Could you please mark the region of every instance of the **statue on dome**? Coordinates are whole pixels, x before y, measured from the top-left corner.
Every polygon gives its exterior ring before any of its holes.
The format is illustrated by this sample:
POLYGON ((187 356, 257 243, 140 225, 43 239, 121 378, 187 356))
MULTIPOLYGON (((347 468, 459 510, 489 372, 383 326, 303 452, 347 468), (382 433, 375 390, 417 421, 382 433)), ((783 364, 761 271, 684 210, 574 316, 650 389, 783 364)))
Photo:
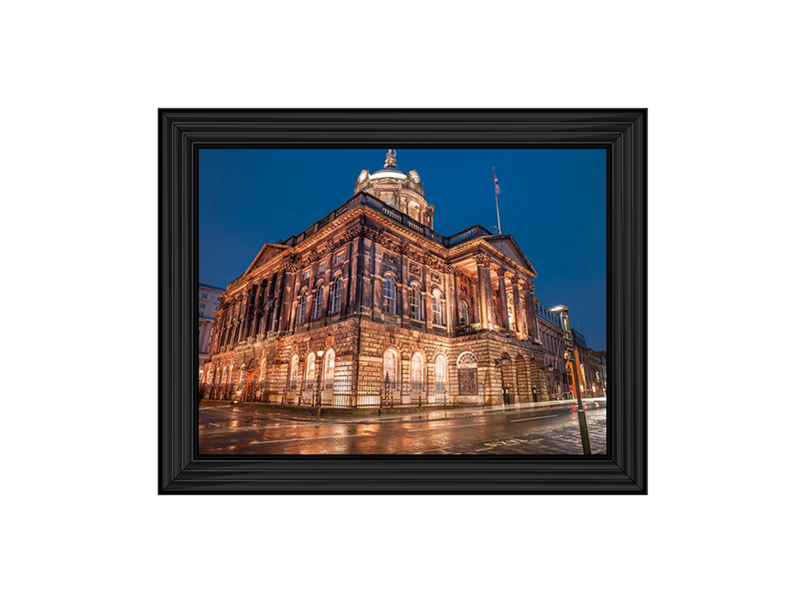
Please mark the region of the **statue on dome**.
POLYGON ((383 167, 390 167, 397 168, 396 161, 396 153, 394 149, 389 149, 387 154, 385 163, 383 167))

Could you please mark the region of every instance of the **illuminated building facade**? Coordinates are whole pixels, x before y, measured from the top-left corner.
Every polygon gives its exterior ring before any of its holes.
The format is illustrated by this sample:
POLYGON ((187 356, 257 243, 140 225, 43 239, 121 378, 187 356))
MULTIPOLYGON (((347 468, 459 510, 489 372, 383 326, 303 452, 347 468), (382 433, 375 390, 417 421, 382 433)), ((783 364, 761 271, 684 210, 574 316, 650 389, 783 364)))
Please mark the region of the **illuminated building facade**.
POLYGON ((497 404, 547 400, 544 351, 540 338, 532 280, 537 274, 511 235, 495 235, 478 224, 451 236, 442 236, 433 229, 434 206, 426 199, 420 177, 415 170, 406 173, 397 168, 395 152, 389 151, 383 168, 375 172, 360 171, 352 198, 298 234, 276 244, 265 244, 246 271, 227 286, 216 315, 210 358, 201 376, 201 398, 354 408, 379 405, 470 404, 497 404))

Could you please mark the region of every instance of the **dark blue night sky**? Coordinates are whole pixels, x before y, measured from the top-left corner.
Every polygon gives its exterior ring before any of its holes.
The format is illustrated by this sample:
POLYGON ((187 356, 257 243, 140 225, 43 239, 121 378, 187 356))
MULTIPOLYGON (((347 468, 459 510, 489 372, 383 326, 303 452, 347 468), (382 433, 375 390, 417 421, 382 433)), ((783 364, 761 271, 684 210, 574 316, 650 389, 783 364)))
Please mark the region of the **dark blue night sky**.
MULTIPOLYGON (((415 168, 421 177, 427 201, 435 206, 434 230, 447 237, 477 223, 496 233, 496 219, 492 166, 496 169, 501 191, 499 198, 502 233, 512 234, 537 271, 535 294, 543 305, 566 304, 574 327, 585 335, 588 346, 596 350, 606 350, 606 200, 605 151, 597 149, 506 149, 427 150, 397 149, 397 164, 404 173, 415 168)), ((362 168, 373 172, 383 167, 387 149, 347 150, 201 150, 199 161, 199 282, 224 286, 245 271, 264 243, 273 243, 299 233, 353 196, 355 183, 362 168)))

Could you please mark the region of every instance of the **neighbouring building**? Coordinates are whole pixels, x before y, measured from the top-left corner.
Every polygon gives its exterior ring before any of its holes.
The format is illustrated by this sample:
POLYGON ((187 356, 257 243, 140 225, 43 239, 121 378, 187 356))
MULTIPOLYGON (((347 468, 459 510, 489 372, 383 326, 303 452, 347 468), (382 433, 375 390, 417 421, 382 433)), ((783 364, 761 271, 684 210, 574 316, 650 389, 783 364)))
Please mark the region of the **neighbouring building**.
POLYGON ((547 392, 549 399, 560 399, 570 392, 571 379, 565 355, 564 337, 559 315, 555 313, 550 313, 545 306, 537 303, 537 315, 542 343, 545 351, 545 363, 547 387, 547 392))
POLYGON ((404 172, 396 167, 396 154, 389 151, 383 169, 359 172, 353 197, 297 234, 275 244, 265 244, 241 276, 229 283, 215 315, 210 356, 202 376, 201 398, 358 407, 385 404, 496 404, 546 400, 545 349, 541 343, 533 282, 537 272, 511 235, 495 235, 478 224, 448 237, 434 231, 434 206, 427 199, 417 171, 404 172))
POLYGON ((214 317, 215 312, 219 310, 219 299, 225 288, 202 284, 199 284, 198 317, 198 353, 199 379, 202 379, 204 366, 208 358, 212 336, 214 317))

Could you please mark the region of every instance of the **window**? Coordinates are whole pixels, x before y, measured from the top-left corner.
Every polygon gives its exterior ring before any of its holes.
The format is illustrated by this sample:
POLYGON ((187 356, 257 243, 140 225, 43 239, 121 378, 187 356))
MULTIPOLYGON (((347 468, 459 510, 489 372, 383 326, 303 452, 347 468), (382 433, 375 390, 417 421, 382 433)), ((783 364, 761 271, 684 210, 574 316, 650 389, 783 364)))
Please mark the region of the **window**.
POLYGON ((462 320, 465 325, 469 324, 468 306, 466 302, 462 300, 461 305, 461 318, 462 320))
POLYGON ((313 319, 318 319, 321 315, 322 304, 323 298, 323 286, 319 285, 318 289, 316 291, 314 299, 313 319))
POLYGON ((396 291, 395 282, 392 276, 389 275, 384 278, 383 299, 383 312, 390 314, 396 314, 396 291))
POLYGON ((336 263, 342 263, 345 259, 345 253, 343 250, 336 255, 336 263))
POLYGON ((313 389, 315 381, 315 369, 316 371, 315 362, 316 355, 311 352, 307 358, 305 370, 305 389, 313 389))
POLYGON ((421 311, 421 294, 418 285, 414 283, 409 290, 410 317, 415 320, 422 320, 421 311))
POLYGON ((203 299, 207 299, 208 295, 209 294, 203 293, 202 296, 203 299))
POLYGON ((411 371, 410 375, 411 391, 418 392, 423 391, 424 373, 424 360, 422 354, 417 352, 412 356, 411 363, 411 371))
POLYGON ((207 306, 203 303, 201 303, 200 306, 200 308, 204 308, 207 306))
POLYGON ((297 313, 297 323, 301 323, 305 320, 306 310, 306 297, 307 299, 306 293, 301 296, 298 306, 297 313))
POLYGON ((310 276, 310 269, 308 269, 303 272, 303 274, 302 279, 305 280, 309 278, 310 276))
POLYGON ((291 385, 291 389, 295 389, 298 378, 299 359, 298 355, 294 355, 291 362, 291 372, 290 377, 291 385))
POLYGON ((331 312, 336 313, 340 311, 341 307, 342 283, 342 278, 337 278, 334 282, 332 287, 331 300, 331 312))
POLYGON ((383 385, 388 379, 390 391, 396 391, 397 387, 397 353, 393 350, 389 349, 384 353, 383 360, 383 377, 382 375, 383 385))
POLYGON ((325 272, 326 270, 326 261, 324 261, 320 263, 318 269, 319 274, 325 272))
POLYGON ((435 325, 443 326, 443 302, 441 298, 441 294, 439 290, 433 290, 433 321, 435 325))
POLYGON ((437 393, 446 391, 446 359, 442 356, 437 356, 435 363, 435 384, 437 393))
POLYGON ((327 384, 331 384, 334 379, 335 357, 335 353, 333 349, 329 349, 325 355, 324 362, 324 379, 327 384))
POLYGON ((260 366, 259 381, 261 384, 264 380, 266 367, 266 359, 264 358, 261 362, 260 366))

